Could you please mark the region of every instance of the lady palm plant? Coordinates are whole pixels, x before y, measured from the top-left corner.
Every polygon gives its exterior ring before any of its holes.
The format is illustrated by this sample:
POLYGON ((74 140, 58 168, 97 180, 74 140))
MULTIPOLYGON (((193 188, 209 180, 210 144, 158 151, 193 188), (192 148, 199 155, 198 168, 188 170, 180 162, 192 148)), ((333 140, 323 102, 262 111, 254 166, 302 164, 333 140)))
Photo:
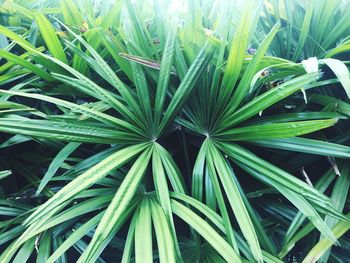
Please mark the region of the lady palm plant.
MULTIPOLYGON (((305 35, 308 13, 308 6, 298 15, 305 16, 306 23, 293 26, 293 17, 278 14, 279 4, 286 9, 290 5, 298 11, 304 4, 278 1, 248 1, 239 9, 239 4, 222 1, 189 1, 185 12, 174 12, 166 7, 168 3, 160 1, 108 1, 103 5, 98 1, 61 1, 5 1, 2 5, 1 46, 0 55, 5 61, 0 67, 1 95, 0 128, 4 140, 0 146, 5 160, 0 178, 5 177, 1 205, 0 262, 7 262, 66 262, 280 262, 298 254, 299 244, 308 243, 299 256, 306 262, 342 258, 338 251, 330 248, 334 243, 349 244, 346 237, 338 241, 350 227, 347 211, 347 196, 349 185, 349 167, 345 159, 350 157, 349 136, 343 133, 348 130, 347 119, 350 115, 348 100, 350 78, 346 60, 329 58, 337 53, 348 51, 347 42, 324 44, 322 36, 312 37, 327 53, 306 53, 300 60, 301 51, 313 45, 305 35), (285 54, 284 37, 294 45, 294 28, 300 35, 294 57, 285 54), (14 191, 6 191, 6 180, 22 180, 14 191), (312 174, 305 172, 322 161, 328 159, 327 163, 312 174), (319 63, 327 65, 335 75, 319 70, 319 63), (297 177, 295 171, 301 168, 306 180, 297 177), (335 96, 335 89, 342 97, 335 96)), ((344 27, 335 39, 346 38, 349 31, 344 27)), ((338 11, 347 18, 348 12, 338 11)), ((326 1, 320 8, 328 8, 326 1)))

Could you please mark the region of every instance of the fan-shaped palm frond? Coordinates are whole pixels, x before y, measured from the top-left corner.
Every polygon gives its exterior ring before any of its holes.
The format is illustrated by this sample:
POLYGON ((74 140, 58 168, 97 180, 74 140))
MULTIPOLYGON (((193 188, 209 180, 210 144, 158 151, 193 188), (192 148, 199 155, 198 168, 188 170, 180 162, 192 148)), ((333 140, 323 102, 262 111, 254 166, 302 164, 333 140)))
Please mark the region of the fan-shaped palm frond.
POLYGON ((0 121, 1 143, 0 179, 3 183, 0 189, 0 262, 25 262, 35 259, 39 262, 218 262, 281 262, 295 255, 306 262, 319 259, 325 262, 330 258, 341 258, 341 253, 331 247, 334 243, 349 244, 346 235, 349 225, 347 196, 349 187, 349 166, 346 160, 350 155, 348 130, 350 78, 347 61, 341 56, 349 52, 348 1, 323 2, 260 1, 250 0, 243 4, 223 1, 188 1, 185 12, 173 12, 166 1, 83 1, 64 0, 60 1, 6 1, 1 4, 0 49, 0 121), (17 184, 7 188, 8 181, 14 178, 17 184), (334 12, 339 16, 339 20, 332 19, 334 12), (298 178, 298 168, 304 178, 298 178))

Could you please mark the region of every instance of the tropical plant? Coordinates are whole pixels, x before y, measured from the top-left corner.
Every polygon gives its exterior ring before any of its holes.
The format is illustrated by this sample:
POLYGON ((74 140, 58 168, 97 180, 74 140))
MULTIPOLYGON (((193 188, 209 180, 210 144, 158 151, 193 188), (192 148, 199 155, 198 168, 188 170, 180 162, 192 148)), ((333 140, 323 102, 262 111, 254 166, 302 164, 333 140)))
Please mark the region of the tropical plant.
POLYGON ((350 16, 350 1, 228 1, 184 1, 182 9, 174 10, 174 1, 114 1, 68 0, 21 1, 3 1, 0 6, 0 89, 0 181, 0 262, 280 262, 287 261, 300 262, 343 262, 350 251, 348 194, 350 182, 349 157, 350 75, 348 67, 350 16))

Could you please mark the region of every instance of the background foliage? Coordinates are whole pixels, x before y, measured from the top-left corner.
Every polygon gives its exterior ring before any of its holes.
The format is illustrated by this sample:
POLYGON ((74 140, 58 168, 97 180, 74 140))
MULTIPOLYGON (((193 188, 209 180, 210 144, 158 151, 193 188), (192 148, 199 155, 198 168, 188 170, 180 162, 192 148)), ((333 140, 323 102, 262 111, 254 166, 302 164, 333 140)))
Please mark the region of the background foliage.
POLYGON ((350 49, 350 4, 348 0, 293 1, 287 0, 249 1, 199 0, 178 2, 165 1, 9 0, 0 3, 0 262, 300 262, 346 262, 350 253, 349 219, 350 149, 349 145, 350 87, 349 59, 350 49))

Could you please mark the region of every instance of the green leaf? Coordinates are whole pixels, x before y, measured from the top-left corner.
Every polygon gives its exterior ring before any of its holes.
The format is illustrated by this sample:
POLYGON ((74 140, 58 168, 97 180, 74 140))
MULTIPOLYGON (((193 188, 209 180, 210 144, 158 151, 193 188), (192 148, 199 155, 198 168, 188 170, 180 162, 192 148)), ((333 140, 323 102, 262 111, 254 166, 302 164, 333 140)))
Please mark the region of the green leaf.
POLYGON ((165 174, 163 166, 161 160, 158 148, 159 148, 158 144, 155 144, 155 145, 152 157, 152 168, 154 184, 155 187, 158 200, 164 212, 168 219, 171 214, 171 208, 170 204, 169 191, 165 174))
POLYGON ((330 119, 326 120, 315 120, 309 121, 291 122, 283 123, 263 124, 231 129, 215 135, 219 139, 231 141, 248 140, 264 139, 281 138, 285 138, 298 136, 316 131, 327 128, 334 125, 337 121, 337 119, 330 119))
POLYGON ((136 220, 135 229, 135 263, 153 263, 152 242, 152 234, 151 215, 150 202, 146 196, 140 205, 140 206, 136 220))
MULTIPOLYGON (((282 170, 260 158, 239 146, 226 143, 217 143, 220 149, 226 153, 227 155, 243 164, 244 164, 244 169, 249 169, 249 173, 251 173, 260 180, 267 184, 273 185, 277 190, 282 189, 288 189, 288 196, 292 196, 291 193, 294 193, 295 196, 299 196, 303 198, 302 200, 298 199, 301 203, 305 203, 304 198, 313 204, 315 208, 323 212, 325 211, 334 217, 345 218, 342 214, 334 208, 333 203, 330 198, 324 195, 312 187, 288 173, 282 170)), ((320 220, 319 214, 315 214, 312 219, 320 220)))
POLYGON ((0 180, 3 179, 12 174, 12 171, 10 170, 2 170, 4 171, 0 171, 0 180))
POLYGON ((61 44, 52 25, 45 16, 41 13, 38 12, 34 14, 35 23, 36 22, 43 38, 49 50, 54 57, 62 61, 63 63, 68 64, 68 62, 65 53, 61 44))
POLYGON ((96 84, 80 73, 67 66, 65 68, 74 75, 80 79, 76 79, 59 74, 53 74, 57 79, 67 84, 76 88, 80 91, 98 99, 106 103, 115 109, 127 119, 131 124, 135 125, 135 129, 138 133, 145 134, 145 132, 138 127, 144 128, 138 120, 133 112, 116 98, 112 93, 102 88, 96 84))
POLYGON ((250 88, 250 84, 254 76, 258 69, 259 64, 260 64, 262 59, 271 43, 273 39, 278 31, 280 26, 280 22, 277 22, 271 29, 269 33, 263 40, 253 57, 247 68, 246 68, 240 81, 232 96, 232 99, 228 105, 230 111, 235 110, 244 98, 244 97, 248 95, 248 92, 250 88))
POLYGON ((316 2, 313 0, 306 2, 306 6, 305 9, 306 9, 304 18, 302 26, 300 30, 301 31, 299 36, 297 46, 292 59, 294 61, 299 58, 299 56, 303 48, 304 46, 305 48, 305 43, 307 39, 310 28, 313 12, 315 5, 316 2))
POLYGON ((204 148, 203 144, 197 155, 195 163, 193 168, 192 179, 192 196, 196 199, 202 202, 203 200, 203 195, 204 175, 204 169, 206 153, 204 149, 202 151, 202 147, 204 148))
MULTIPOLYGON (((27 41, 22 37, 18 35, 6 27, 1 25, 0 26, 0 33, 7 37, 11 39, 15 42, 24 47, 26 47, 30 49, 34 49, 35 51, 35 47, 32 44, 27 41)), ((29 51, 29 50, 25 48, 25 49, 29 51)))
MULTIPOLYGON (((306 256, 302 262, 304 263, 313 262, 317 261, 335 242, 326 238, 324 238, 317 243, 306 256)), ((333 233, 336 238, 339 238, 345 234, 350 228, 350 214, 346 215, 347 220, 345 221, 341 221, 336 224, 332 230, 333 233)))
POLYGON ((32 227, 28 227, 21 235, 19 240, 17 240, 6 249, 3 254, 11 257, 10 254, 14 252, 21 244, 25 242, 31 238, 36 236, 41 235, 42 232, 68 221, 81 216, 85 214, 99 209, 107 204, 111 200, 112 195, 101 195, 96 197, 80 202, 66 210, 62 212, 56 216, 48 219, 45 224, 37 224, 32 227))
POLYGON ((252 140, 248 142, 264 147, 280 149, 292 151, 301 152, 326 156, 330 156, 342 158, 350 158, 350 147, 338 144, 317 140, 310 139, 306 138, 298 137, 294 138, 268 139, 252 140))
MULTIPOLYGON (((140 108, 132 94, 126 86, 113 71, 111 67, 107 63, 92 46, 88 43, 80 36, 76 34, 71 30, 67 27, 61 23, 61 25, 65 27, 89 52, 93 58, 93 59, 89 56, 83 52, 80 52, 79 54, 89 65, 118 91, 130 107, 133 109, 134 113, 138 113, 139 116, 142 116, 140 108)), ((67 41, 67 43, 71 48, 75 46, 67 41)), ((76 52, 79 50, 75 49, 73 50, 76 52)))
POLYGON ((337 242, 336 238, 330 230, 330 229, 325 223, 321 217, 314 208, 311 204, 309 204, 305 198, 299 195, 296 195, 291 191, 282 187, 279 187, 279 189, 283 195, 301 211, 313 224, 318 230, 330 240, 334 241, 332 242, 337 242))
POLYGON ((350 42, 348 41, 345 42, 328 51, 325 57, 326 58, 330 58, 340 53, 346 52, 350 50, 350 42))
POLYGON ((229 168, 223 156, 209 140, 208 142, 208 149, 211 156, 211 160, 213 161, 223 187, 232 209, 242 232, 250 247, 255 259, 259 262, 262 262, 262 254, 257 236, 253 225, 238 188, 231 176, 229 168))
POLYGON ((44 232, 42 237, 40 238, 39 249, 37 256, 37 260, 36 263, 43 263, 47 262, 47 260, 51 252, 51 248, 52 232, 51 230, 48 230, 44 232))
POLYGON ((82 225, 69 235, 65 241, 56 249, 55 250, 53 254, 48 258, 47 263, 53 263, 71 247, 79 240, 83 237, 95 227, 98 223, 102 217, 102 213, 100 213, 95 216, 82 225))
POLYGON ((132 82, 133 78, 133 77, 131 68, 129 63, 123 59, 122 52, 126 52, 122 45, 121 41, 114 35, 109 32, 104 31, 100 31, 99 34, 102 39, 103 43, 114 59, 118 64, 123 71, 128 77, 132 82))
POLYGON ((37 190, 36 195, 38 195, 48 183, 70 154, 76 150, 80 145, 80 143, 69 143, 60 151, 52 161, 47 171, 41 181, 37 190))
MULTIPOLYGON (((218 178, 218 173, 215 168, 215 164, 213 160, 212 152, 208 150, 209 141, 205 141, 202 146, 200 150, 206 153, 206 159, 207 163, 206 172, 206 180, 205 184, 206 196, 206 201, 207 205, 215 210, 216 203, 218 204, 223 220, 228 240, 238 254, 240 253, 238 247, 237 242, 234 236, 233 229, 228 211, 218 178), (214 194, 210 193, 214 191, 214 194)), ((226 195, 231 197, 231 195, 226 193, 226 195)), ((228 188, 224 188, 225 191, 228 188)))
MULTIPOLYGON (((344 211, 349 191, 350 181, 350 171, 348 166, 344 165, 343 164, 341 171, 340 170, 341 175, 336 180, 336 182, 332 191, 331 199, 334 200, 336 208, 340 211, 344 211)), ((333 228, 339 220, 338 220, 327 215, 326 214, 325 221, 328 226, 328 227, 333 228)), ((323 262, 328 262, 329 257, 331 250, 329 249, 323 256, 320 261, 323 262)), ((323 236, 322 237, 321 235, 320 240, 322 240, 323 236)))
POLYGON ((142 112, 147 124, 147 127, 151 127, 153 123, 153 119, 151 105, 150 99, 149 88, 148 83, 147 83, 145 74, 141 66, 135 63, 131 63, 131 67, 132 69, 134 82, 135 84, 138 97, 142 111, 142 112))
POLYGON ((328 58, 320 60, 321 63, 325 63, 334 73, 337 77, 341 83, 348 97, 350 98, 350 73, 346 65, 340 60, 331 58, 328 58))
POLYGON ((229 110, 222 119, 219 124, 220 130, 236 125, 244 121, 279 101, 285 98, 314 81, 318 78, 318 74, 313 73, 311 74, 306 74, 292 79, 287 81, 280 85, 266 92, 261 95, 254 98, 254 99, 243 106, 238 110, 232 114, 229 110))
POLYGON ((174 247, 174 243, 171 231, 168 223, 166 219, 166 216, 161 207, 154 201, 150 199, 152 218, 157 240, 158 249, 160 262, 166 262, 173 263, 177 262, 176 259, 176 252, 174 247))
POLYGON ((350 104, 336 98, 324 95, 316 94, 314 94, 310 96, 310 101, 326 106, 332 106, 336 111, 349 117, 350 117, 350 104))
POLYGON ((131 146, 118 151, 112 154, 99 163, 88 170, 63 187, 63 188, 45 203, 38 208, 34 213, 25 220, 24 224, 32 224, 37 221, 45 218, 45 214, 48 210, 52 210, 54 206, 57 207, 76 195, 89 187, 99 180, 106 176, 111 171, 119 167, 137 154, 145 148, 148 144, 140 144, 131 146))
MULTIPOLYGON (((221 231, 225 234, 226 228, 223 219, 216 213, 207 206, 201 202, 189 196, 182 194, 174 192, 171 192, 171 197, 184 202, 192 206, 205 216, 212 223, 221 231)), ((276 258, 270 255, 266 252, 262 250, 264 260, 268 260, 268 258, 271 258, 269 262, 273 263, 278 262, 278 263, 282 263, 282 261, 280 261, 276 258)), ((237 234, 236 232, 235 235, 236 237, 241 239, 237 234)))
POLYGON ((40 68, 34 65, 26 60, 20 56, 17 56, 11 53, 4 50, 0 49, 0 57, 4 58, 16 64, 17 65, 21 65, 22 67, 27 69, 31 71, 35 74, 44 79, 44 80, 51 81, 55 79, 47 73, 47 72, 40 68))
MULTIPOLYGON (((164 49, 160 68, 159 77, 157 85, 156 96, 155 100, 154 113, 154 123, 155 127, 158 127, 166 97, 166 93, 168 89, 170 75, 171 73, 171 68, 175 51, 174 45, 175 47, 176 30, 173 25, 170 29, 166 41, 164 49)), ((177 24, 175 20, 174 25, 177 24)))
MULTIPOLYGON (((232 167, 230 167, 230 169, 231 175, 235 183, 236 184, 245 206, 248 212, 252 222, 254 224, 254 228, 256 232, 260 242, 261 246, 274 255, 277 255, 276 250, 276 246, 272 241, 262 224, 261 219, 257 210, 253 207, 248 199, 247 195, 244 192, 239 182, 237 177, 234 173, 232 167)), ((264 257, 266 255, 265 254, 263 250, 262 253, 264 257)), ((231 165, 228 163, 227 161, 228 165, 231 165)))
POLYGON ((165 112, 159 128, 159 133, 160 135, 172 120, 173 120, 191 92, 196 83, 201 76, 204 70, 208 64, 213 54, 215 46, 208 41, 201 50, 194 61, 191 66, 188 70, 185 76, 172 98, 168 107, 165 112))
POLYGON ((130 124, 120 119, 95 110, 89 108, 82 105, 79 105, 65 100, 59 99, 53 97, 37 94, 32 94, 23 92, 13 91, 4 90, 0 89, 0 94, 5 94, 26 97, 34 99, 40 100, 55 104, 69 109, 73 112, 78 112, 105 123, 114 126, 119 126, 124 127, 131 130, 138 131, 130 124))
POLYGON ((123 252, 121 263, 128 263, 131 261, 132 251, 134 247, 134 239, 136 219, 137 219, 138 213, 134 213, 133 217, 130 224, 127 235, 123 252))
POLYGON ((171 230, 172 238, 175 242, 177 255, 179 260, 181 259, 181 254, 179 246, 178 248, 178 243, 175 229, 175 225, 173 220, 170 201, 169 190, 167 180, 162 162, 161 157, 161 153, 162 147, 157 143, 155 143, 152 156, 152 165, 153 179, 156 191, 158 201, 160 204, 163 212, 164 212, 166 220, 169 225, 171 230))
POLYGON ((130 138, 132 141, 139 140, 128 133, 112 130, 113 129, 99 128, 95 123, 71 121, 67 122, 46 120, 37 120, 10 118, 0 118, 0 131, 17 134, 52 140, 58 140, 74 142, 99 143, 109 144, 114 143, 127 142, 130 138))
POLYGON ((174 160, 168 151, 159 144, 157 146, 157 150, 159 151, 163 166, 168 176, 170 182, 174 191, 178 192, 183 193, 187 192, 185 184, 184 179, 179 169, 174 160))
MULTIPOLYGON (((285 235, 285 239, 284 244, 279 254, 281 258, 283 257, 294 247, 295 243, 308 234, 315 228, 313 224, 309 223, 303 227, 300 228, 303 224, 306 218, 303 214, 299 211, 295 216, 288 229, 285 235), (301 229, 298 231, 299 228, 301 229)), ((333 169, 331 168, 318 180, 314 187, 322 193, 324 193, 334 180, 336 175, 333 169)))
POLYGON ((25 69, 21 69, 23 70, 18 70, 10 72, 9 73, 0 75, 0 85, 3 85, 11 82, 21 78, 25 76, 30 74, 30 71, 29 71, 25 69))
POLYGON ((229 54, 221 86, 218 102, 221 104, 227 102, 228 99, 239 77, 244 60, 246 56, 246 51, 253 32, 257 19, 257 14, 254 18, 255 11, 260 9, 261 5, 257 2, 248 0, 245 4, 238 24, 236 28, 234 36, 231 43, 229 54))
POLYGON ((61 2, 60 0, 60 4, 62 15, 63 13, 64 22, 69 25, 72 26, 82 25, 83 21, 83 17, 74 1, 72 0, 62 0, 61 2))
MULTIPOLYGON (((136 153, 148 146, 135 162, 124 179, 107 209, 96 230, 92 239, 87 248, 77 262, 84 262, 88 261, 92 258, 98 257, 98 251, 103 252, 100 249, 105 241, 111 233, 114 226, 129 204, 143 176, 148 165, 149 160, 151 156, 152 151, 152 147, 148 145, 143 144, 142 148, 138 149, 136 153)), ((129 148, 130 150, 136 146, 130 146, 129 148)), ((124 150, 122 150, 117 153, 120 153, 124 150)), ((132 150, 134 156, 134 150, 132 150)))
POLYGON ((180 203, 172 199, 171 205, 172 203, 172 209, 174 213, 188 224, 194 228, 213 248, 217 250, 220 255, 228 262, 233 262, 237 263, 242 262, 240 258, 231 246, 204 220, 197 215, 188 208, 180 203))
POLYGON ((262 117, 255 119, 248 123, 256 124, 261 123, 265 124, 272 123, 277 123, 295 121, 313 120, 322 119, 345 119, 347 118, 338 113, 334 112, 325 112, 321 111, 323 112, 301 112, 291 113, 275 114, 270 116, 262 117))
POLYGON ((35 246, 36 238, 31 238, 33 239, 29 240, 26 242, 24 244, 17 254, 13 261, 13 263, 17 263, 26 262, 28 261, 33 251, 35 246))

